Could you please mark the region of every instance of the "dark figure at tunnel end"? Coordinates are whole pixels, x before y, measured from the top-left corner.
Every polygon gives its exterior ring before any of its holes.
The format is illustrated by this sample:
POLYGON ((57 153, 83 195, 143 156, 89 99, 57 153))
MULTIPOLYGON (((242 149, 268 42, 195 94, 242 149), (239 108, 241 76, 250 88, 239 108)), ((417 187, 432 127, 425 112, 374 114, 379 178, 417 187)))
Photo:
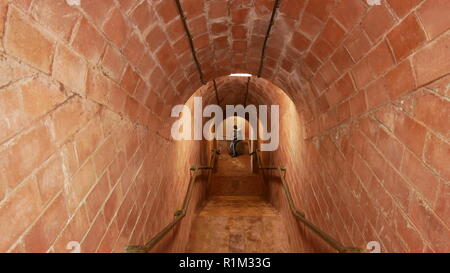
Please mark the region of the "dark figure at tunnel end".
POLYGON ((238 155, 237 149, 237 145, 241 140, 241 129, 240 129, 235 125, 233 128, 233 139, 230 146, 231 152, 232 157, 237 157, 238 155))

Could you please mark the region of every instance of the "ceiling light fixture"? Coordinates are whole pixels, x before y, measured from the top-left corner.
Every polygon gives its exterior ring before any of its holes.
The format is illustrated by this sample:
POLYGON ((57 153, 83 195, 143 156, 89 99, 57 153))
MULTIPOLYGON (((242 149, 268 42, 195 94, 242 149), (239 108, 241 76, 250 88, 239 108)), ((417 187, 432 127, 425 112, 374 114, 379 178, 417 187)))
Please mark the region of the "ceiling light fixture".
POLYGON ((232 77, 252 77, 252 74, 244 73, 233 73, 228 76, 232 77))

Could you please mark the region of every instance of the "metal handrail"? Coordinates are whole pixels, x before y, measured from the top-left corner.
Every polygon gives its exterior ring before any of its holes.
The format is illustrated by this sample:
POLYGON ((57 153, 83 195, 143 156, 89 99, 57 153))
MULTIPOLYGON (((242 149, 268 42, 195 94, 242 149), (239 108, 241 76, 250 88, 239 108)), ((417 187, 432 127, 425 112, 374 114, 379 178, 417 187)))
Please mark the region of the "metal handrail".
POLYGON ((175 218, 157 234, 149 241, 144 245, 140 245, 130 246, 126 247, 125 251, 129 253, 145 253, 151 250, 165 235, 177 225, 186 214, 191 199, 194 183, 198 176, 199 171, 204 170, 209 170, 209 171, 213 169, 216 161, 216 157, 221 153, 217 150, 212 150, 213 152, 209 166, 193 166, 188 170, 193 171, 183 203, 182 208, 178 210, 174 213, 175 218))
POLYGON ((354 247, 347 247, 343 245, 336 240, 332 237, 321 230, 316 226, 307 220, 304 213, 300 212, 295 205, 288 185, 285 179, 286 168, 281 167, 277 166, 263 166, 261 157, 260 150, 255 150, 257 151, 251 153, 250 155, 256 154, 258 163, 258 168, 263 170, 263 177, 264 175, 264 170, 276 170, 279 172, 285 194, 289 204, 292 213, 297 220, 301 222, 316 234, 322 239, 329 245, 341 253, 360 253, 367 252, 363 249, 354 247))

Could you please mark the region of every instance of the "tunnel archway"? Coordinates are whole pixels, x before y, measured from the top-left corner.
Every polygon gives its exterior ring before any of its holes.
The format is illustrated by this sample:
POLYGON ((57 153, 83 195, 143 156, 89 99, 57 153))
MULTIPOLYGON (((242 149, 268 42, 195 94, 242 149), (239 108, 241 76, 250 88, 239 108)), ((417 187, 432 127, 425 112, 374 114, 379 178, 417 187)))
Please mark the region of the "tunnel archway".
MULTIPOLYGON (((285 92, 274 84, 265 79, 255 77, 249 78, 239 78, 227 76, 216 79, 216 83, 211 82, 201 87, 193 94, 189 100, 191 103, 194 97, 199 96, 203 98, 204 108, 208 103, 217 104, 217 99, 219 96, 219 105, 224 109, 227 104, 232 105, 243 104, 247 96, 247 105, 254 104, 257 106, 262 105, 280 105, 280 121, 282 125, 290 128, 281 132, 280 147, 277 152, 271 153, 263 153, 262 157, 266 164, 273 164, 289 162, 289 167, 288 178, 294 178, 300 172, 297 168, 297 161, 302 159, 298 152, 303 149, 306 151, 302 145, 307 145, 299 141, 304 138, 304 127, 298 112, 299 108, 285 92), (279 150, 284 150, 280 154, 279 150)), ((296 251, 310 247, 314 249, 316 239, 313 234, 307 234, 301 225, 296 222, 291 216, 291 212, 287 204, 280 182, 275 179, 270 181, 265 185, 259 185, 248 183, 249 187, 243 190, 249 195, 257 187, 262 189, 262 191, 258 189, 253 194, 264 194, 284 215, 283 223, 288 227, 291 237, 292 251, 296 251)), ((233 192, 236 194, 238 187, 237 181, 234 189, 229 186, 220 187, 213 183, 213 193, 219 193, 223 194, 233 192)), ((293 187, 296 200, 300 200, 301 191, 297 191, 303 187, 302 183, 296 184, 294 183, 293 187)), ((230 182, 219 178, 218 183, 226 184, 230 182)), ((215 145, 210 145, 208 151, 215 145)), ((221 151, 227 153, 228 149, 221 151)))
MULTIPOLYGON (((159 0, 149 1, 109 0, 38 0, 14 1, 0 0, 0 229, 6 235, 0 237, 0 252, 66 252, 67 242, 78 241, 83 252, 121 252, 128 245, 145 243, 171 221, 190 179, 190 167, 207 165, 209 158, 204 143, 177 143, 170 138, 171 110, 176 104, 188 104, 194 90, 212 102, 218 97, 212 91, 214 78, 219 89, 232 90, 222 96, 223 104, 278 104, 282 106, 280 148, 266 159, 268 163, 287 167, 286 177, 298 205, 312 221, 345 244, 363 247, 372 239, 380 243, 383 252, 443 252, 449 250, 449 130, 448 123, 450 66, 449 0, 386 0, 375 6, 369 0, 159 0), (234 72, 244 72, 257 76, 250 81, 248 97, 241 94, 246 88, 246 80, 232 80, 225 76, 234 72)), ((283 214, 296 251, 331 251, 285 213, 288 208, 275 181, 270 190, 272 204, 283 214)), ((169 234, 164 251, 185 251, 192 218, 186 218, 185 224, 169 234)), ((202 190, 199 186, 190 217, 201 204, 202 190)))

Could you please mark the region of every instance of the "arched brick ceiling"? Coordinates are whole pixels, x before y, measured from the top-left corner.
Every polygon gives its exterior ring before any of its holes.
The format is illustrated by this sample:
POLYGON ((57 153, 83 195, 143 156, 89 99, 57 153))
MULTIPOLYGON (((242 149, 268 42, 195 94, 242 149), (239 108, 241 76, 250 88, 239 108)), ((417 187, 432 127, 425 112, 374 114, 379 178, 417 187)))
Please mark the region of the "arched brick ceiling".
MULTIPOLYGON (((247 91, 247 78, 237 78, 223 77, 216 80, 217 87, 217 91, 219 99, 220 106, 224 107, 227 105, 245 104, 245 98, 247 91)), ((210 91, 211 93, 215 93, 214 86, 210 85, 213 90, 210 91)))
MULTIPOLYGON (((347 29, 351 29, 366 11, 368 7, 364 0, 316 0, 312 1, 282 0, 274 18, 273 26, 268 39, 261 76, 272 82, 287 92, 296 103, 307 102, 315 98, 302 98, 310 95, 305 90, 305 83, 313 77, 321 66, 342 42, 347 29)), ((192 36, 193 45, 205 83, 234 72, 243 72, 257 75, 261 62, 261 56, 267 31, 276 0, 179 0, 186 19, 187 26, 192 36)), ((150 1, 155 13, 151 29, 147 31, 147 40, 162 70, 152 74, 164 89, 162 93, 163 100, 172 105, 184 101, 202 85, 187 37, 175 1, 150 1), (168 91, 175 88, 175 92, 168 91), (162 74, 167 75, 163 79, 162 74)), ((231 93, 246 87, 238 86, 231 88, 236 79, 224 86, 230 91, 225 99, 230 103, 235 102, 231 93)), ((142 7, 136 7, 132 13, 139 14, 142 7)))
MULTIPOLYGON (((184 16, 180 16, 176 0, 83 0, 79 10, 113 46, 104 54, 114 56, 116 47, 124 55, 129 64, 121 83, 132 96, 126 103, 149 111, 156 120, 169 117, 173 105, 185 103, 192 94, 205 84, 233 72, 246 72, 257 75, 262 63, 262 77, 284 90, 296 105, 301 115, 322 119, 329 119, 335 116, 335 109, 345 103, 349 105, 348 101, 356 92, 364 89, 394 63, 399 64, 406 58, 411 62, 413 49, 422 47, 425 39, 432 40, 446 29, 445 16, 440 16, 437 26, 431 22, 424 0, 407 1, 385 0, 378 6, 369 6, 366 0, 279 0, 280 5, 275 15, 270 35, 266 35, 270 24, 276 0, 178 0, 184 16), (408 36, 410 43, 402 43, 404 29, 418 30, 408 36), (183 18, 192 37, 192 49, 183 22, 183 18), (128 88, 128 81, 137 82, 128 88), (377 62, 378 55, 386 58, 377 62), (199 81, 202 74, 204 81, 199 81)), ((428 76, 420 75, 419 82, 424 83, 428 76)), ((240 94, 236 93, 236 103, 241 101, 240 94)), ((105 67, 105 73, 114 74, 105 67)), ((254 98, 251 92, 248 98, 254 98)))
MULTIPOLYGON (((243 72, 257 75, 261 62, 261 56, 265 39, 276 0, 211 0, 207 1, 191 0, 180 0, 181 7, 185 15, 187 26, 191 34, 195 53, 199 63, 204 80, 209 86, 213 86, 211 82, 216 78, 225 104, 244 103, 245 98, 238 93, 245 93, 246 85, 246 79, 233 79, 223 78, 226 83, 218 80, 223 76, 236 72, 243 72)), ((152 26, 146 31, 148 43, 155 59, 161 65, 153 71, 150 79, 157 82, 156 88, 161 90, 162 99, 170 105, 183 102, 196 90, 202 85, 196 65, 192 56, 192 52, 175 1, 151 1, 152 7, 149 12, 156 11, 152 16, 152 26)), ((294 90, 300 90, 301 80, 293 70, 293 65, 287 64, 300 59, 301 53, 295 48, 299 45, 289 43, 295 27, 299 25, 302 12, 305 8, 308 1, 284 0, 279 8, 275 17, 274 25, 268 40, 267 51, 262 71, 262 76, 266 77, 287 91, 294 90), (288 79, 289 74, 294 75, 294 79, 288 79), (283 57, 276 55, 286 52, 283 57)), ((133 10, 133 15, 137 17, 145 7, 144 3, 133 10)))
POLYGON ((227 76, 216 78, 217 97, 214 85, 212 81, 202 88, 201 93, 197 93, 197 95, 203 95, 203 104, 218 104, 223 108, 227 105, 236 105, 240 104, 242 105, 246 104, 261 105, 268 105, 277 100, 274 98, 284 92, 283 90, 269 81, 262 78, 251 77, 249 83, 247 78, 239 78, 227 76), (219 98, 219 104, 217 98, 219 98), (247 82, 248 84, 248 90, 247 87, 247 82))
MULTIPOLYGON (((191 34, 196 56, 199 62, 205 83, 234 72, 244 72, 256 75, 260 65, 261 53, 274 4, 272 0, 253 0, 249 1, 235 0, 231 1, 223 0, 206 1, 192 0, 179 0, 186 17, 186 23, 191 34)), ((152 16, 152 26, 147 32, 147 40, 156 60, 160 65, 161 69, 156 72, 152 73, 159 86, 164 87, 163 95, 170 103, 172 98, 179 103, 187 98, 203 84, 199 79, 199 73, 195 64, 186 34, 175 1, 166 1, 151 1, 152 9, 157 13, 152 16), (172 88, 181 96, 175 96, 168 92, 172 88)), ((135 8, 133 13, 137 14, 146 8, 145 4, 135 8)))
POLYGON ((246 72, 256 75, 260 64, 261 51, 266 34, 275 1, 271 0, 242 0, 226 1, 227 0, 209 1, 181 0, 181 4, 186 14, 188 25, 193 37, 194 44, 200 63, 206 81, 235 72, 246 72))
MULTIPOLYGON (((257 75, 262 63, 261 76, 284 90, 297 106, 301 115, 305 117, 333 116, 333 109, 348 98, 356 88, 364 87, 371 80, 361 79, 361 70, 367 61, 367 54, 383 46, 384 37, 398 24, 414 5, 406 0, 402 6, 391 0, 382 1, 382 6, 369 6, 365 0, 279 0, 280 5, 275 15, 270 35, 266 36, 274 8, 276 0, 179 0, 180 7, 184 15, 187 27, 192 37, 192 49, 175 0, 141 1, 138 6, 131 6, 127 12, 141 31, 149 48, 149 53, 141 58, 132 58, 134 54, 129 53, 130 59, 134 59, 144 68, 154 66, 150 73, 148 83, 153 92, 147 100, 150 109, 156 105, 164 105, 160 116, 167 116, 174 104, 184 103, 201 86, 232 72, 245 72, 257 75), (264 58, 261 58, 266 37, 267 41, 264 58), (198 67, 194 61, 193 52, 198 61, 198 67), (199 81, 202 74, 204 81, 199 81)), ((240 103, 240 95, 236 92, 235 101, 230 94, 226 99, 230 102, 240 103)), ((397 63, 402 59, 394 53, 403 48, 387 50, 393 52, 397 63)), ((243 87, 239 85, 230 89, 237 92, 243 87)), ((417 23, 413 15, 408 22, 417 23)), ((131 38, 127 44, 133 44, 131 38)), ((130 2, 123 0, 123 4, 130 2)))

